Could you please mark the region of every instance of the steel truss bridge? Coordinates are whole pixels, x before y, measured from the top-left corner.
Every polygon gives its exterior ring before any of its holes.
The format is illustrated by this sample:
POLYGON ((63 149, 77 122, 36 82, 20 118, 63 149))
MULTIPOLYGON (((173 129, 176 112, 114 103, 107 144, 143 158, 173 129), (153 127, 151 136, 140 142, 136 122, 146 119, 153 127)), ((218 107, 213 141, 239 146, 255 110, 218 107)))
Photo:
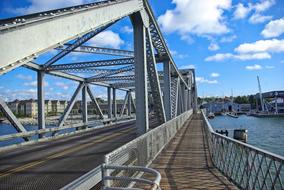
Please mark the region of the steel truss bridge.
MULTIPOLYGON (((213 131, 204 114, 197 114, 197 91, 195 79, 195 73, 194 69, 179 70, 172 57, 149 4, 147 0, 108 0, 11 18, 0 21, 0 76, 19 67, 24 67, 37 72, 38 130, 27 131, 18 119, 12 112, 4 100, 0 98, 0 109, 18 133, 1 136, 0 141, 22 138, 25 142, 0 148, 0 189, 11 189, 15 188, 34 189, 89 189, 104 185, 105 189, 111 189, 110 186, 131 187, 136 182, 150 185, 155 189, 159 189, 161 177, 158 171, 148 168, 158 158, 163 148, 171 142, 175 144, 183 143, 183 139, 188 140, 195 138, 204 152, 198 159, 212 160, 212 164, 224 175, 222 179, 227 181, 221 184, 227 184, 231 187, 231 182, 242 188, 254 185, 249 179, 258 180, 259 187, 283 187, 282 181, 283 169, 283 158, 237 142, 219 135, 213 131), (45 75, 52 75, 78 82, 78 85, 56 127, 50 128, 46 127, 44 80, 45 75), (125 50, 102 47, 94 47, 85 43, 120 20, 126 17, 130 18, 133 28, 133 50, 125 50), (108 55, 110 59, 64 63, 60 62, 71 52, 77 52, 91 55, 96 54, 108 55), (108 114, 106 119, 92 91, 93 85, 107 88, 108 114), (70 125, 66 122, 80 93, 82 97, 82 122, 70 125), (89 119, 87 97, 89 96, 96 109, 101 126, 93 127, 95 123, 89 119), (117 110, 117 101, 116 94, 117 90, 126 91, 125 96, 121 110, 117 110), (43 63, 38 62, 37 57, 54 49, 58 52, 43 63), (230 178, 229 169, 230 163, 233 163, 232 168, 239 166, 240 170, 235 177, 230 178), (247 173, 246 177, 239 182, 238 177, 252 166, 259 166, 254 172, 247 173), (194 137, 178 139, 179 134, 187 135, 189 130, 193 130, 194 137), (143 179, 144 174, 154 175, 155 179, 143 179), (271 175, 270 170, 271 163, 275 166, 271 175), (263 157, 270 167, 263 165, 263 157), (157 64, 162 64, 162 70, 157 69, 157 64), (259 178, 259 171, 263 172, 263 178, 259 178), (242 152, 240 156, 231 152, 242 152), (256 163, 255 157, 262 160, 256 163), (267 182, 268 172, 271 180, 267 182), (266 182, 262 186, 260 180, 266 182), (77 130, 67 132, 72 128, 77 130)), ((208 184, 215 184, 216 180, 209 179, 208 184)), ((200 166, 198 161, 195 166, 200 166)), ((191 145, 192 142, 184 144, 191 145)))

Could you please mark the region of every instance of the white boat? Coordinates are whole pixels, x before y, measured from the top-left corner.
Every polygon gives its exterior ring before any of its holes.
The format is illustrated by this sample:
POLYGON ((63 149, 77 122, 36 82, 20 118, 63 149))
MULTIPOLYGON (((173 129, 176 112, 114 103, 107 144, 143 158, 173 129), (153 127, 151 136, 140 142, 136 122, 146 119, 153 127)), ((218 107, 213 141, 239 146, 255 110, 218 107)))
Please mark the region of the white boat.
POLYGON ((210 112, 207 117, 210 119, 213 119, 215 116, 216 115, 212 112, 210 112))
POLYGON ((224 112, 221 113, 222 116, 226 116, 227 114, 224 112))
POLYGON ((227 115, 234 118, 238 118, 238 114, 234 112, 228 112, 227 115))

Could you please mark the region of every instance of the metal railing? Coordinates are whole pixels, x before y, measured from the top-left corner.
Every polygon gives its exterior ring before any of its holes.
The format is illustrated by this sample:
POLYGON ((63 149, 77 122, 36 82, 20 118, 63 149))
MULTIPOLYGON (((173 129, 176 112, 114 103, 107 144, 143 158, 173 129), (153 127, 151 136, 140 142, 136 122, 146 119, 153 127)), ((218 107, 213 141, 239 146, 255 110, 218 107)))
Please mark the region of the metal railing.
MULTIPOLYGON (((141 136, 119 148, 113 151, 105 156, 105 164, 115 166, 140 166, 145 167, 149 166, 156 157, 167 144, 175 135, 178 130, 183 127, 184 123, 189 119, 193 112, 194 111, 190 110, 165 123, 141 136)), ((106 174, 107 176, 118 177, 133 177, 140 178, 143 174, 143 172, 132 171, 120 172, 108 170, 106 174)), ((118 181, 108 180, 108 184, 104 184, 109 187, 113 186, 118 187, 130 187, 134 184, 126 180, 122 180, 118 181)))
POLYGON ((87 125, 82 123, 64 126, 62 127, 56 127, 43 129, 24 132, 16 133, 5 135, 1 135, 0 138, 0 143, 6 141, 24 137, 33 137, 34 135, 35 139, 31 139, 27 142, 22 142, 11 144, 10 144, 0 147, 0 152, 10 150, 10 149, 19 148, 20 146, 29 145, 39 142, 43 142, 48 141, 54 139, 66 137, 70 135, 73 135, 81 133, 96 130, 96 131, 113 128, 116 124, 120 124, 128 122, 134 121, 133 117, 125 116, 127 117, 123 117, 114 119, 110 119, 102 120, 101 122, 106 124, 98 125, 93 125, 97 123, 95 122, 97 121, 90 121, 87 125), (63 130, 78 128, 83 126, 87 128, 81 129, 77 131, 76 130, 72 131, 65 131, 63 130), (54 132, 58 132, 59 131, 64 131, 60 134, 53 136, 51 134, 47 135, 48 133, 54 132), (47 136, 44 137, 40 139, 39 139, 35 136, 40 134, 47 136))
MULTIPOLYGON (((147 189, 156 190, 160 190, 160 186, 161 176, 159 172, 153 169, 145 167, 133 166, 112 166, 103 164, 102 167, 102 178, 104 185, 104 190, 108 190, 117 189, 115 188, 109 187, 107 186, 107 182, 108 180, 117 181, 126 181, 130 183, 137 183, 141 185, 140 187, 134 189, 138 190, 147 189), (113 172, 121 173, 122 172, 131 172, 133 173, 142 172, 147 175, 142 175, 145 177, 138 177, 140 178, 132 177, 112 176, 108 176, 109 172, 106 171, 110 170, 113 172)), ((123 188, 126 189, 132 189, 130 188, 123 188)))
POLYGON ((204 128, 208 142, 209 149, 211 158, 214 165, 219 171, 237 186, 241 189, 276 189, 283 190, 284 188, 283 181, 284 183, 284 157, 277 155, 253 146, 222 135, 214 132, 211 126, 206 117, 206 114, 202 110, 202 115, 204 122, 205 127, 204 128))

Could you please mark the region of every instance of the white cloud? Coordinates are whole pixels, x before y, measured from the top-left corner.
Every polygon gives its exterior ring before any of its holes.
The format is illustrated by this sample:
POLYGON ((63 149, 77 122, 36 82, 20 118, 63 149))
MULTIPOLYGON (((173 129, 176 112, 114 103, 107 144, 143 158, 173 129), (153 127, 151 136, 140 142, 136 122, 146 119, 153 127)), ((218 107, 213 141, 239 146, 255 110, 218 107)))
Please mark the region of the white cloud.
POLYGON ((269 22, 265 27, 264 29, 261 33, 261 35, 265 37, 265 38, 276 37, 277 37, 284 33, 284 18, 282 18, 280 19, 274 20, 269 22))
POLYGON ((245 43, 240 45, 236 48, 233 50, 238 53, 235 54, 231 53, 221 53, 205 58, 205 61, 221 61, 227 59, 235 59, 244 61, 245 60, 255 60, 266 59, 270 59, 271 57, 270 53, 275 53, 284 52, 284 40, 272 39, 270 40, 261 40, 251 43, 245 43))
POLYGON ((211 42, 208 48, 210 51, 215 51, 219 49, 220 49, 220 48, 217 43, 211 42))
POLYGON ((121 31, 125 33, 133 33, 133 28, 128 26, 125 26, 121 28, 121 31))
POLYGON ((44 11, 48 10, 61 8, 70 6, 82 4, 90 2, 89 0, 28 0, 30 5, 26 6, 27 7, 12 8, 7 11, 17 14, 29 14, 37 12, 44 11))
POLYGON ((253 65, 247 66, 245 68, 248 70, 261 70, 262 68, 262 66, 257 64, 253 65))
POLYGON ((249 19, 249 22, 253 24, 256 24, 265 22, 272 19, 272 16, 264 16, 258 13, 253 14, 249 19))
POLYGON ((26 86, 31 86, 36 87, 37 85, 37 81, 33 81, 31 82, 27 82, 23 84, 26 86))
POLYGON ((262 53, 244 54, 239 54, 223 53, 225 54, 219 53, 209 57, 205 58, 205 61, 222 61, 228 59, 234 59, 243 61, 248 60, 254 60, 269 59, 271 58, 270 54, 266 53, 262 53))
POLYGON ((267 10, 276 3, 275 2, 274 0, 263 0, 259 3, 253 4, 252 3, 248 3, 246 7, 244 4, 240 3, 236 5, 236 8, 234 12, 234 19, 243 19, 247 17, 250 13, 251 12, 253 12, 252 16, 249 18, 249 22, 253 24, 262 23, 272 18, 272 16, 265 16, 261 13, 267 10))
POLYGON ((194 43, 194 40, 190 35, 186 34, 182 34, 181 36, 181 40, 185 41, 188 45, 189 43, 189 45, 194 43))
POLYGON ((65 90, 69 89, 69 86, 66 84, 62 82, 56 82, 55 84, 56 86, 61 88, 65 90))
POLYGON ((183 59, 187 57, 189 56, 186 54, 181 54, 175 50, 170 50, 171 55, 179 59, 183 59))
POLYGON ((1 91, 0 92, 0 96, 4 98, 6 102, 7 101, 11 101, 17 99, 32 99, 30 98, 36 99, 37 95, 37 90, 33 88, 29 89, 21 90, 14 90, 8 89, 1 91))
POLYGON ((265 68, 268 69, 274 69, 276 67, 271 65, 266 65, 265 68))
POLYGON ((237 37, 236 35, 231 35, 233 36, 222 37, 220 40, 221 43, 225 43, 234 41, 237 37))
POLYGON ((274 0, 264 0, 259 3, 253 5, 253 9, 254 8, 256 12, 262 12, 267 10, 276 3, 275 2, 274 0))
POLYGON ((241 3, 239 3, 236 7, 236 9, 234 13, 234 19, 242 19, 246 17, 249 13, 251 10, 251 6, 246 7, 241 3))
MULTIPOLYGON (((24 86, 28 86, 37 87, 37 81, 32 81, 30 82, 26 82, 25 81, 24 86)), ((44 81, 44 86, 47 87, 49 85, 47 81, 44 81)))
POLYGON ((28 75, 17 74, 16 77, 17 78, 23 80, 32 80, 32 76, 28 75))
POLYGON ((158 21, 164 31, 169 33, 178 31, 182 35, 190 33, 199 35, 208 34, 221 34, 226 33, 230 30, 226 26, 223 15, 224 11, 230 9, 231 5, 231 0, 220 0, 216 1, 198 0, 174 0, 171 2, 177 6, 173 9, 167 10, 165 14, 161 15, 158 19, 158 21))
POLYGON ((284 40, 272 39, 270 40, 260 40, 253 43, 246 43, 242 44, 235 49, 236 52, 243 53, 248 53, 265 52, 274 52, 272 53, 283 52, 284 50, 284 40))
POLYGON ((95 46, 107 47, 116 48, 120 48, 120 46, 124 44, 124 41, 120 38, 119 34, 112 32, 114 31, 108 30, 100 33, 93 38, 89 41, 89 44, 95 46))
POLYGON ((219 83, 218 82, 217 80, 210 80, 206 79, 203 77, 196 77, 196 82, 199 83, 215 84, 219 83))
POLYGON ((178 68, 181 69, 195 69, 195 65, 191 64, 187 65, 184 65, 178 68))
POLYGON ((211 75, 211 77, 215 77, 215 78, 220 76, 220 74, 215 72, 211 73, 210 77, 211 75))

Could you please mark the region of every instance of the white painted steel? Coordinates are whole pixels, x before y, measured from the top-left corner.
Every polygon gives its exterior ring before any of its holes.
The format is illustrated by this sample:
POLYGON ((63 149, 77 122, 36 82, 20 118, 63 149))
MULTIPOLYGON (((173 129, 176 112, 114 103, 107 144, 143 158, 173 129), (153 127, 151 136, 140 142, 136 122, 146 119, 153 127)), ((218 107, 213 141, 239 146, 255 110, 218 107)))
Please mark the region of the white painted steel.
POLYGON ((47 19, 38 20, 32 23, 28 23, 6 30, 0 30, 0 55, 1 59, 0 66, 0 74, 11 68, 11 70, 26 63, 30 59, 37 56, 42 53, 52 49, 58 46, 98 28, 143 9, 143 4, 142 0, 126 0, 109 3, 111 4, 104 5, 62 15, 55 16, 47 19), (32 43, 32 45, 26 45, 32 43))

